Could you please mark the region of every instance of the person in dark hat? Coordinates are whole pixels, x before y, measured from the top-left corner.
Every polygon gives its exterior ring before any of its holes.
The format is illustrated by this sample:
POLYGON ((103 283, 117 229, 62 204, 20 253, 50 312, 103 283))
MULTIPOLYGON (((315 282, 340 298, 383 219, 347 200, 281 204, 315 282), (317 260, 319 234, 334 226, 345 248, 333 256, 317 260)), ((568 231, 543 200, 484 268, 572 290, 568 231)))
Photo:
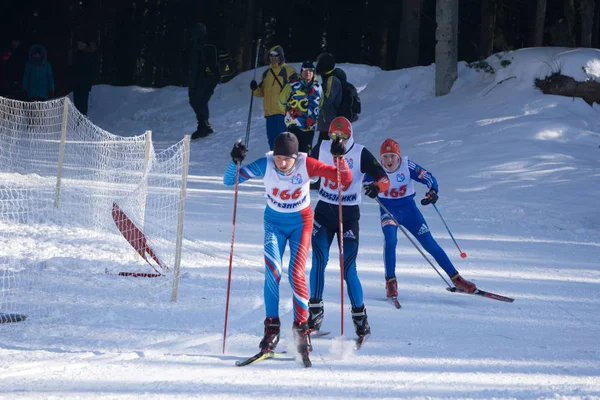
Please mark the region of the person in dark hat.
POLYGON ((295 134, 298 139, 301 152, 310 153, 321 106, 323 101, 322 92, 322 88, 315 78, 315 67, 313 61, 306 61, 302 64, 300 76, 293 79, 284 87, 279 97, 279 102, 281 110, 285 112, 284 120, 288 131, 295 134))
POLYGON ((323 92, 323 102, 319 116, 317 130, 319 131, 318 144, 323 140, 329 140, 329 127, 334 118, 338 117, 338 109, 342 101, 342 85, 340 79, 332 74, 335 68, 335 61, 332 54, 325 52, 317 56, 316 73, 321 77, 323 92))
MULTIPOLYGON (((309 179, 315 175, 337 182, 338 169, 311 157, 300 151, 300 144, 295 134, 284 132, 275 137, 273 149, 264 156, 241 168, 247 149, 240 141, 235 144, 231 152, 231 161, 222 180, 227 187, 234 185, 238 175, 240 184, 251 178, 263 178, 267 204, 264 214, 264 243, 265 265, 264 299, 266 315, 264 323, 264 336, 259 346, 263 352, 273 351, 278 344, 280 331, 279 306, 279 285, 283 270, 282 259, 286 243, 289 245, 290 257, 288 274, 293 293, 294 316, 293 329, 298 351, 302 355, 305 366, 310 366, 308 353, 312 350, 307 322, 308 312, 308 292, 305 277, 305 266, 311 238, 313 216, 310 201, 309 179)), ((336 140, 331 142, 330 154, 336 159, 342 184, 347 185, 353 180, 347 163, 342 156, 346 151, 342 141, 336 140)))
POLYGON ((208 34, 206 25, 203 23, 197 23, 193 31, 191 53, 189 59, 189 71, 188 88, 189 102, 196 115, 197 123, 197 128, 190 138, 194 139, 204 137, 214 132, 209 120, 209 102, 219 81, 218 72, 218 56, 216 47, 208 42, 208 34))
POLYGON ((260 85, 253 79, 250 84, 250 88, 254 96, 263 98, 264 115, 266 120, 266 132, 268 140, 269 148, 273 149, 275 137, 280 133, 286 130, 286 126, 284 120, 285 111, 282 111, 279 106, 279 95, 291 78, 296 76, 296 70, 291 66, 285 63, 285 55, 283 49, 280 45, 275 45, 268 50, 269 68, 263 72, 260 85))

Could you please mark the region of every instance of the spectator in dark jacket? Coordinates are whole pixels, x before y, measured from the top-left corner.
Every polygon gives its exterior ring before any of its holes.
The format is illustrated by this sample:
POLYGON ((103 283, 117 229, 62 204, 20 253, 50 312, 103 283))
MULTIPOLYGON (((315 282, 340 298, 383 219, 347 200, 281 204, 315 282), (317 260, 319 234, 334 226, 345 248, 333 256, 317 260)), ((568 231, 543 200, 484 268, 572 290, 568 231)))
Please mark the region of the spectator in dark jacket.
POLYGON ((316 73, 321 76, 323 92, 323 102, 319 116, 317 130, 318 128, 319 134, 317 146, 323 140, 329 140, 329 128, 331 123, 338 115, 338 109, 342 100, 342 85, 339 79, 332 74, 335 68, 335 63, 333 55, 329 53, 321 53, 317 58, 316 69, 316 73))
POLYGON ((83 115, 87 115, 88 111, 88 105, 89 95, 94 81, 96 65, 97 64, 95 54, 96 50, 96 46, 94 42, 77 41, 77 50, 73 58, 72 74, 73 94, 74 105, 83 115))
POLYGON ((29 60, 26 64, 23 78, 22 87, 25 96, 28 101, 43 101, 54 96, 54 81, 52 71, 50 64, 47 60, 47 54, 46 49, 41 45, 37 44, 32 46, 29 52, 29 60))
POLYGON ((189 102, 196 115, 198 125, 196 130, 192 135, 192 139, 197 139, 208 135, 214 132, 209 121, 209 108, 208 104, 219 81, 217 59, 218 56, 216 46, 208 43, 208 37, 206 25, 202 23, 198 23, 195 28, 193 35, 193 41, 189 63, 189 79, 188 86, 189 102))
POLYGON ((4 66, 0 65, 0 69, 4 68, 4 72, 0 72, 0 81, 4 76, 4 85, 0 82, 6 96, 16 99, 21 99, 22 90, 21 85, 25 63, 27 62, 27 55, 23 45, 19 39, 13 39, 8 47, 1 51, 0 64, 2 64, 2 59, 4 59, 4 66))

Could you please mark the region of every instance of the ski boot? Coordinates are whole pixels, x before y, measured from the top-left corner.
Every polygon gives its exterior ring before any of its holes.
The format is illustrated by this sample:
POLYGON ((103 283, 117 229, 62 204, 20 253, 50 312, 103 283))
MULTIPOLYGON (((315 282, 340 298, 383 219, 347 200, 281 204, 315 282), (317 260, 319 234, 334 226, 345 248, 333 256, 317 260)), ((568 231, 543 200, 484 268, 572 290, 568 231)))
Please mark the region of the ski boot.
POLYGON ((205 132, 206 130, 207 135, 210 134, 214 133, 214 130, 208 120, 205 120, 204 122, 205 128, 205 132))
POLYGON ((278 317, 267 317, 264 322, 265 327, 264 330, 264 336, 262 340, 259 345, 262 352, 266 352, 273 351, 276 347, 279 341, 280 335, 280 321, 278 317))
POLYGON ((389 298, 397 298, 398 294, 396 277, 387 278, 386 276, 386 296, 389 298))
POLYGON ((362 337, 366 336, 370 334, 370 327, 368 323, 366 310, 363 304, 361 307, 352 307, 352 318, 357 336, 362 337))
POLYGON ((308 326, 311 331, 319 331, 323 321, 324 313, 324 308, 323 301, 319 299, 310 299, 308 304, 309 310, 308 322, 308 326))
POLYGON ((301 355, 303 363, 305 367, 311 367, 312 365, 308 354, 312 351, 312 347, 310 337, 310 331, 307 322, 300 323, 295 320, 293 324, 293 329, 294 339, 297 346, 297 352, 301 355))
POLYGON ((451 279, 456 288, 467 293, 472 294, 476 289, 476 285, 473 283, 462 278, 460 274, 457 271, 454 275, 450 276, 451 279))

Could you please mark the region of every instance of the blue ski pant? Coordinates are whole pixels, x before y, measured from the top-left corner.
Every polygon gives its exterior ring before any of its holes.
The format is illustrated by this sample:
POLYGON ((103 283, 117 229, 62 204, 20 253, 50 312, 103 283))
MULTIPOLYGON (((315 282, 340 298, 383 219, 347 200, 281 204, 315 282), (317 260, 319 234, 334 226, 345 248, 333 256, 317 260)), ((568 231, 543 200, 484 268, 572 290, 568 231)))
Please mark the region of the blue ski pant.
MULTIPOLYGON (((338 235, 338 247, 339 243, 339 206, 319 201, 315 209, 312 238, 312 267, 310 273, 310 297, 314 299, 323 299, 325 276, 325 271, 329 258, 329 252, 334 236, 338 235)), ((348 296, 353 307, 360 307, 364 304, 362 286, 357 271, 356 260, 359 244, 359 219, 360 215, 358 206, 343 206, 343 238, 342 242, 344 255, 344 279, 346 283, 348 296)))
POLYGON ((288 276, 293 293, 293 305, 295 321, 299 323, 306 322, 308 315, 308 289, 306 284, 305 269, 306 261, 310 244, 310 237, 313 219, 311 206, 299 212, 289 213, 279 213, 267 207, 265 211, 264 228, 264 252, 265 268, 264 297, 266 313, 266 317, 279 317, 279 285, 282 274, 282 261, 286 244, 289 243, 290 257, 288 276))
MULTIPOLYGON (((457 272, 446 253, 438 244, 433 237, 422 214, 413 200, 409 202, 403 202, 403 205, 394 207, 386 204, 386 207, 397 221, 403 226, 417 239, 420 244, 436 261, 445 272, 450 276, 457 272)), ((384 260, 386 277, 394 277, 396 265, 396 252, 398 228, 396 224, 384 210, 380 206, 381 222, 382 229, 384 236, 384 260)))
POLYGON ((266 132, 270 151, 273 149, 274 141, 276 137, 279 133, 284 132, 287 130, 284 120, 284 115, 278 114, 265 117, 266 121, 266 132))

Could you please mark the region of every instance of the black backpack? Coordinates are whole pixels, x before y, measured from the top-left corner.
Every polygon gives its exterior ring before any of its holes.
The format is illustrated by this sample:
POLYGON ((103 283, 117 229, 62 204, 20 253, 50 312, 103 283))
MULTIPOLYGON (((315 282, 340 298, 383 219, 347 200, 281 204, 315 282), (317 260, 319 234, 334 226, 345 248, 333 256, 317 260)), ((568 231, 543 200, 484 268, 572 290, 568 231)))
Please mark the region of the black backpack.
POLYGON ((358 115, 361 111, 361 101, 355 86, 348 81, 345 72, 339 68, 335 68, 331 74, 340 80, 342 88, 342 100, 337 111, 337 116, 342 116, 346 118, 351 122, 356 121, 359 117, 358 115))
POLYGON ((206 59, 210 61, 206 67, 205 71, 207 76, 215 76, 219 79, 220 83, 225 83, 232 79, 236 74, 235 63, 227 51, 223 50, 217 50, 217 46, 210 44, 204 44, 204 52, 206 59), (215 71, 212 71, 214 67, 215 71))
POLYGON ((218 66, 220 81, 222 83, 228 82, 230 80, 236 75, 236 71, 235 64, 229 53, 221 49, 218 53, 218 66))

